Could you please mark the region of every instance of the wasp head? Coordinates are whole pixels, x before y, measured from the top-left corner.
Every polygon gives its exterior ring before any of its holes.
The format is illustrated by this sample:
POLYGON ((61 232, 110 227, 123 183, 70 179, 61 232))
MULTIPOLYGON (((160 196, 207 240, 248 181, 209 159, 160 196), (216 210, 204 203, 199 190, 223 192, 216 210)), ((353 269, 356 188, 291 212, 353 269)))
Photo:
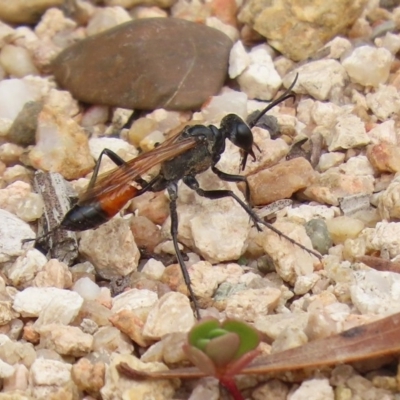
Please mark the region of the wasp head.
POLYGON ((248 154, 255 160, 256 159, 253 148, 254 147, 260 152, 260 148, 254 142, 253 135, 249 126, 238 116, 234 114, 227 114, 222 120, 220 126, 220 130, 224 135, 227 138, 235 145, 240 148, 240 151, 242 159, 240 166, 242 171, 244 170, 247 162, 248 154))

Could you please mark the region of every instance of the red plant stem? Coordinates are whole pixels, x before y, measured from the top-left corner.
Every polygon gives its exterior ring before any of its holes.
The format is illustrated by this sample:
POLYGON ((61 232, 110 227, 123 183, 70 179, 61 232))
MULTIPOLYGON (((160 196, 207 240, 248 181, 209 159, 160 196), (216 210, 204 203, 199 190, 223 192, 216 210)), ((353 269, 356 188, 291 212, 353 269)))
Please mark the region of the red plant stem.
POLYGON ((238 389, 234 379, 225 377, 226 378, 220 378, 219 380, 221 385, 225 387, 229 392, 234 400, 244 400, 244 398, 238 389))

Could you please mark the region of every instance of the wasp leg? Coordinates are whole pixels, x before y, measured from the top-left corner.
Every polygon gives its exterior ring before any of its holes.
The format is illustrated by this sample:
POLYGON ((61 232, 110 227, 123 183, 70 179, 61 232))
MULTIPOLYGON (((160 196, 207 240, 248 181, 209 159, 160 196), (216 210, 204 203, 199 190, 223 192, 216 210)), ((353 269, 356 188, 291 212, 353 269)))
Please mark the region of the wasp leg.
MULTIPOLYGON (((111 161, 115 163, 117 166, 121 166, 127 164, 125 160, 124 160, 117 154, 111 150, 106 148, 104 148, 100 154, 99 157, 96 162, 93 172, 92 176, 88 185, 88 190, 92 188, 94 185, 98 176, 101 163, 102 157, 105 156, 109 157, 111 161)), ((140 178, 138 178, 134 180, 138 183, 143 187, 148 185, 148 183, 144 180, 140 178)), ((141 193, 142 193, 147 190, 143 190, 141 193)))
POLYGON ((250 204, 250 189, 248 181, 246 176, 238 175, 234 175, 228 174, 220 170, 214 166, 212 166, 212 172, 216 174, 219 178, 225 181, 232 182, 244 182, 245 186, 246 186, 245 193, 245 198, 247 203, 250 204))
POLYGON ((104 148, 100 154, 98 159, 97 160, 94 168, 93 173, 88 186, 88 189, 91 189, 94 185, 96 181, 98 175, 102 157, 104 156, 108 156, 117 166, 121 166, 127 163, 122 159, 122 158, 112 151, 110 149, 104 148))
POLYGON ((177 200, 177 186, 176 182, 169 182, 167 188, 170 199, 171 230, 171 234, 175 250, 179 264, 181 268, 184 279, 194 306, 196 318, 200 320, 199 306, 191 286, 190 276, 189 275, 184 261, 180 250, 178 244, 177 233, 178 235, 178 218, 176 202, 177 200))
POLYGON ((200 188, 197 180, 192 176, 187 176, 183 178, 183 182, 190 188, 195 191, 199 195, 211 199, 218 199, 226 197, 231 197, 236 200, 247 213, 254 222, 259 229, 258 224, 264 225, 271 230, 287 240, 291 243, 311 254, 319 259, 321 259, 320 255, 312 250, 309 249, 283 233, 274 227, 270 224, 264 221, 253 211, 249 205, 244 202, 233 192, 229 190, 204 190, 200 188))

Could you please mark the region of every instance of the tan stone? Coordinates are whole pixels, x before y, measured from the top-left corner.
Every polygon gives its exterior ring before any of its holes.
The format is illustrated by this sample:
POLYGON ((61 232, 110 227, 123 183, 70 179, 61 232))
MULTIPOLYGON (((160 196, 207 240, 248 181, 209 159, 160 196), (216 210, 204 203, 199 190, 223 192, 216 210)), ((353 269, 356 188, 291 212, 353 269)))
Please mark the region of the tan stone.
POLYGON ((382 172, 390 172, 395 173, 400 171, 400 149, 398 146, 384 142, 377 144, 368 146, 367 151, 367 156, 370 162, 377 171, 382 172))
POLYGON ((92 394, 92 395, 97 394, 104 385, 105 365, 103 362, 91 363, 87 358, 81 358, 77 363, 72 366, 71 374, 73 380, 80 390, 92 394))
POLYGON ((300 157, 276 165, 276 166, 261 171, 248 177, 251 193, 252 200, 253 204, 258 205, 268 204, 278 200, 291 197, 298 190, 308 187, 313 182, 315 174, 311 164, 305 159, 300 157))
POLYGON ((124 309, 115 314, 110 318, 110 322, 117 328, 122 332, 129 336, 134 342, 143 347, 148 347, 151 343, 151 341, 145 339, 143 335, 143 328, 145 321, 137 316, 134 312, 130 310, 124 309))
POLYGON ((268 39, 268 43, 286 56, 296 61, 304 59, 312 55, 327 42, 354 22, 360 15, 367 0, 340 0, 333 2, 328 2, 324 0, 251 0, 246 2, 239 15, 239 20, 249 25, 255 30, 268 39))

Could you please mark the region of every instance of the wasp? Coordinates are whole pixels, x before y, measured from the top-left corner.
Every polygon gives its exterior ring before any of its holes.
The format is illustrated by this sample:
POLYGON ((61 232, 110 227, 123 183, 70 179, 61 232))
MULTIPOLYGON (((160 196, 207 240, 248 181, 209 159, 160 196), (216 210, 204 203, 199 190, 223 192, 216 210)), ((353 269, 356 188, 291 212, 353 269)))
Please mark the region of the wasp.
POLYGON ((147 191, 155 191, 167 190, 170 201, 171 233, 173 244, 182 273, 195 309, 196 317, 200 317, 199 308, 190 284, 190 280, 181 251, 178 246, 178 217, 176 204, 178 193, 177 184, 181 180, 199 195, 211 199, 230 197, 236 200, 247 213, 258 229, 260 224, 265 225, 292 243, 315 255, 320 256, 306 248, 261 219, 250 207, 250 189, 245 176, 228 174, 215 167, 225 149, 226 138, 239 148, 242 156, 240 168, 244 170, 249 155, 255 160, 254 149, 260 150, 254 142, 251 130, 265 113, 286 99, 294 97, 292 89, 296 81, 279 97, 262 110, 256 118, 248 124, 235 114, 228 114, 222 119, 219 129, 215 126, 194 125, 185 127, 181 132, 169 138, 157 147, 129 161, 125 161, 108 149, 103 150, 95 166, 93 174, 86 191, 80 196, 78 201, 66 214, 57 229, 64 229, 74 231, 82 231, 95 228, 112 218, 133 198, 147 191), (230 182, 243 182, 246 188, 244 201, 230 190, 202 190, 195 176, 209 168, 221 179, 230 182), (107 156, 118 166, 114 169, 98 176, 102 156, 107 156), (157 165, 160 165, 160 172, 151 181, 145 181, 141 176, 157 165))

